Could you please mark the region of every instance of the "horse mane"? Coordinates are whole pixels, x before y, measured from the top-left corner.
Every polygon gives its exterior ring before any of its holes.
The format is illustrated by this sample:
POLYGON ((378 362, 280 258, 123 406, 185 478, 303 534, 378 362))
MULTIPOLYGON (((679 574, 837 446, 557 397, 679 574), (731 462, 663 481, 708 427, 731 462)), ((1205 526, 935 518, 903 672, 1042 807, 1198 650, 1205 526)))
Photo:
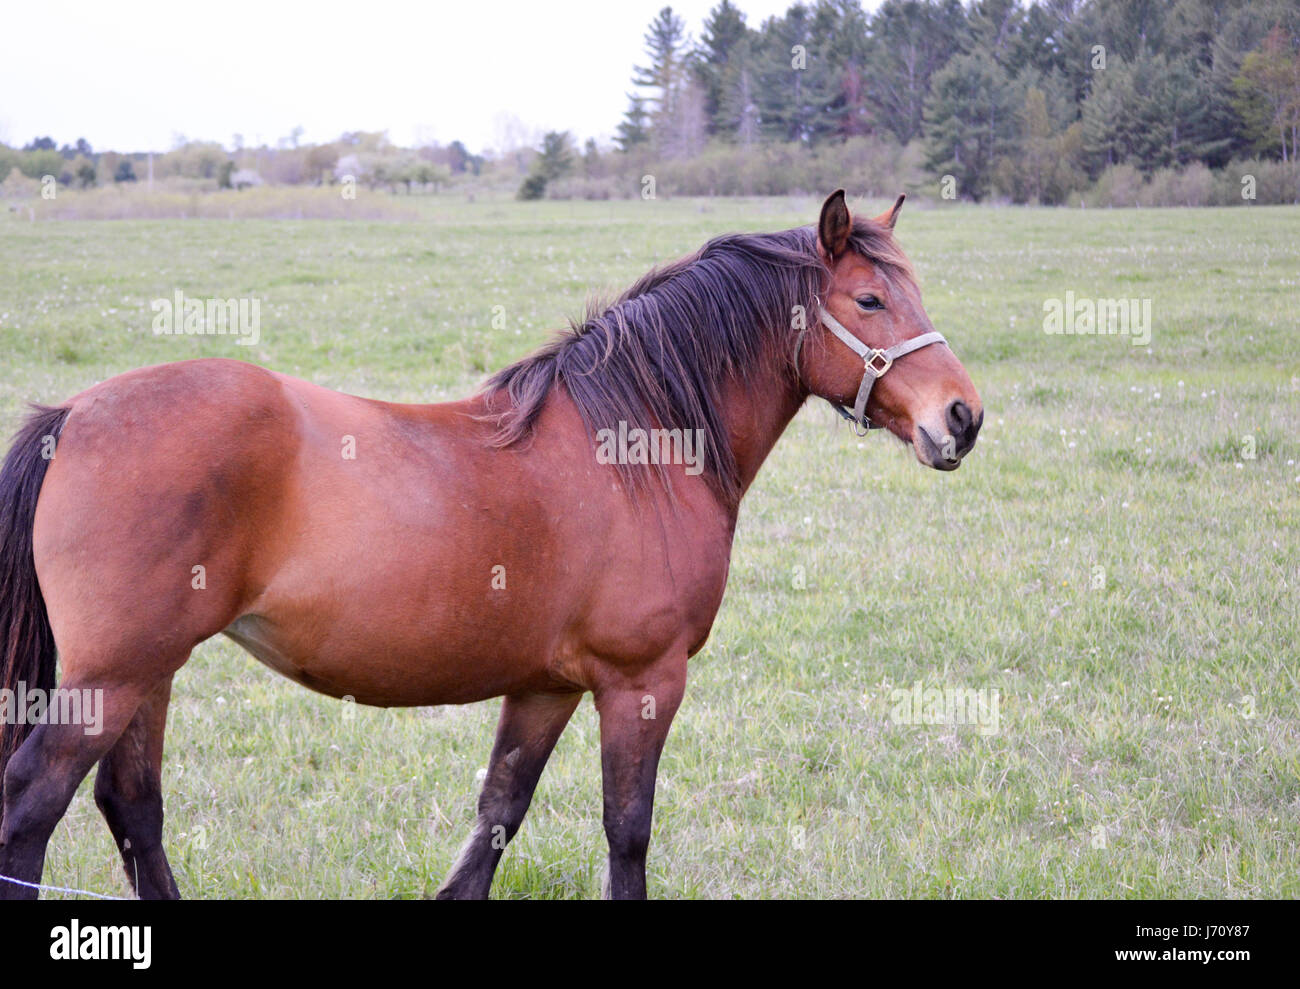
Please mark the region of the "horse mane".
MULTIPOLYGON (((817 299, 830 273, 818 253, 813 226, 762 234, 734 234, 713 238, 695 253, 648 272, 610 304, 591 303, 585 316, 532 354, 490 376, 482 390, 505 393, 509 405, 488 417, 498 425, 493 444, 503 449, 529 438, 552 390, 561 385, 573 401, 590 436, 623 420, 632 428, 703 429, 703 477, 728 504, 739 499, 738 470, 721 409, 721 387, 729 377, 747 381, 776 354, 782 355, 784 374, 795 375, 794 355, 797 338, 806 325, 815 325, 817 299), (803 306, 804 320, 794 320, 795 306, 803 306)), ((911 274, 910 266, 886 226, 855 216, 850 248, 888 270, 911 274)), ((618 468, 632 490, 644 483, 645 472, 621 463, 618 468)))

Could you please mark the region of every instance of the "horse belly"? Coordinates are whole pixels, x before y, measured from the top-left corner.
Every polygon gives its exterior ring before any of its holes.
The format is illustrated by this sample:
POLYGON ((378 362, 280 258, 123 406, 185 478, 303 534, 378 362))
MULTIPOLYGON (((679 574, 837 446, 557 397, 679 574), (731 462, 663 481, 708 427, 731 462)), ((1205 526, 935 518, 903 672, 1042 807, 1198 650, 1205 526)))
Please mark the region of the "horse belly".
POLYGON ((510 656, 486 656, 472 643, 451 638, 438 641, 370 626, 363 621, 353 624, 346 635, 332 635, 320 640, 259 615, 245 615, 228 626, 223 632, 264 664, 295 682, 327 695, 377 706, 418 706, 467 703, 532 689, 546 689, 549 685, 544 671, 510 661, 510 656))
POLYGON ((469 702, 524 690, 546 688, 548 659, 557 644, 550 617, 536 614, 524 571, 538 568, 519 566, 508 556, 509 573, 496 582, 490 565, 501 551, 503 537, 474 539, 451 520, 453 509, 444 503, 426 514, 431 521, 404 519, 396 508, 354 521, 349 538, 302 546, 283 561, 247 612, 224 631, 261 661, 295 681, 326 694, 383 706, 415 706, 469 702))

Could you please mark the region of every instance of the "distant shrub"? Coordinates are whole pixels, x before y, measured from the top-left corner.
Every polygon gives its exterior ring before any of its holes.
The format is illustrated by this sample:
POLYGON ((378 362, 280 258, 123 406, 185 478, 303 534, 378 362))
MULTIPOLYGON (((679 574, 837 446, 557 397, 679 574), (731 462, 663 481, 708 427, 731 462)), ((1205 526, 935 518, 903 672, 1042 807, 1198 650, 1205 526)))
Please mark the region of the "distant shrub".
POLYGON ((639 185, 622 183, 617 176, 583 177, 572 176, 550 182, 546 189, 546 198, 565 200, 581 199, 586 200, 604 200, 630 198, 638 194, 639 185))
POLYGON ((83 220, 191 218, 210 219, 329 219, 406 220, 418 218, 416 212, 385 193, 374 193, 358 188, 355 199, 343 199, 338 189, 323 187, 258 187, 241 190, 200 191, 201 186, 211 189, 217 180, 186 180, 173 177, 166 186, 151 193, 140 183, 126 183, 93 189, 61 191, 55 200, 38 200, 35 206, 36 219, 83 220))
POLYGON ((40 191, 40 183, 37 179, 27 177, 15 165, 0 185, 0 199, 13 200, 36 198, 40 191))
POLYGON ((554 181, 546 191, 547 198, 620 198, 640 195, 647 176, 653 177, 656 196, 735 196, 821 194, 842 186, 859 196, 886 197, 905 191, 916 191, 925 184, 918 147, 905 147, 884 138, 856 137, 840 144, 827 144, 811 149, 797 143, 741 145, 713 141, 700 154, 687 158, 665 158, 641 147, 629 153, 612 152, 586 163, 583 175, 554 181))
POLYGON ((1143 181, 1141 174, 1132 165, 1123 164, 1106 167, 1090 190, 1083 197, 1084 202, 1089 206, 1112 207, 1133 207, 1140 206, 1143 181))
POLYGON ((1300 163, 1265 160, 1242 160, 1233 162, 1216 173, 1198 161, 1180 169, 1159 169, 1146 179, 1130 165, 1110 166, 1082 197, 1086 205, 1108 207, 1190 207, 1242 205, 1248 202, 1267 205, 1300 203, 1300 163), (1253 187, 1254 199, 1248 199, 1242 195, 1253 187))
POLYGON ((525 177, 518 190, 517 198, 524 201, 541 199, 546 195, 548 181, 544 175, 534 172, 525 177))
POLYGON ((1284 162, 1272 160, 1247 159, 1232 162, 1221 171, 1223 178, 1222 188, 1227 202, 1238 205, 1247 201, 1241 193, 1251 184, 1248 180, 1253 179, 1255 197, 1254 202, 1263 205, 1300 203, 1300 162, 1284 162))
POLYGON ((1139 201, 1143 206, 1160 207, 1196 207, 1213 205, 1214 182, 1212 172, 1202 162, 1195 162, 1183 169, 1161 169, 1154 172, 1139 191, 1139 201))
POLYGON ((59 175, 64 167, 65 163, 62 157, 57 151, 47 149, 22 152, 18 152, 16 163, 25 176, 38 180, 45 174, 59 175))

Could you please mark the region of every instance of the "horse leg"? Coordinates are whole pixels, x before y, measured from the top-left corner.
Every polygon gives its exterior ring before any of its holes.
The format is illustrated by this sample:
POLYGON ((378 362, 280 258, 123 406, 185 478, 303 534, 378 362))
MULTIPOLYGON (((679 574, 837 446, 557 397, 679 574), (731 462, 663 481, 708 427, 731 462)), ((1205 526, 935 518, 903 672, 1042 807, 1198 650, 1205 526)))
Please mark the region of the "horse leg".
POLYGON ((645 864, 651 829, 657 767, 665 739, 684 692, 686 664, 684 655, 680 660, 662 662, 646 670, 642 676, 605 685, 596 692, 595 699, 600 718, 604 801, 604 825, 609 847, 609 863, 604 892, 608 899, 644 899, 646 895, 645 864))
POLYGON ((487 897, 496 867, 506 845, 516 833, 524 818, 539 778, 553 748, 581 698, 581 693, 508 695, 504 700, 487 773, 478 801, 476 823, 451 872, 436 894, 438 899, 483 899, 487 897))
MULTIPOLYGON (((101 689, 101 719, 97 734, 88 734, 86 724, 47 722, 37 725, 10 759, 3 778, 3 822, 0 826, 0 876, 31 883, 40 882, 48 840, 88 770, 111 748, 131 720, 147 692, 126 684, 101 689)), ((0 899, 36 899, 38 890, 0 879, 0 899)), ((63 682, 61 690, 96 689, 93 682, 63 682)))
POLYGON ((139 899, 179 899, 179 893, 162 845, 163 807, 161 788, 161 767, 167 711, 173 677, 168 676, 146 699, 115 744, 101 760, 94 787, 94 796, 121 853, 127 877, 139 899))

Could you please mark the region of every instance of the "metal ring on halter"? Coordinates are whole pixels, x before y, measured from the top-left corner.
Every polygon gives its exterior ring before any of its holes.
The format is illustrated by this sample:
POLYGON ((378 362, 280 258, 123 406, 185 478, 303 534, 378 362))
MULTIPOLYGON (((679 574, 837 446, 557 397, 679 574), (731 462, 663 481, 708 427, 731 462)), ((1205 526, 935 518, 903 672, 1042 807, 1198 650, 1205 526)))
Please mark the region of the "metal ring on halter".
POLYGON ((879 349, 874 349, 866 358, 864 362, 865 369, 873 373, 875 377, 880 378, 892 365, 892 360, 887 354, 885 350, 879 349), (876 368, 873 362, 877 359, 884 360, 884 367, 876 368))

